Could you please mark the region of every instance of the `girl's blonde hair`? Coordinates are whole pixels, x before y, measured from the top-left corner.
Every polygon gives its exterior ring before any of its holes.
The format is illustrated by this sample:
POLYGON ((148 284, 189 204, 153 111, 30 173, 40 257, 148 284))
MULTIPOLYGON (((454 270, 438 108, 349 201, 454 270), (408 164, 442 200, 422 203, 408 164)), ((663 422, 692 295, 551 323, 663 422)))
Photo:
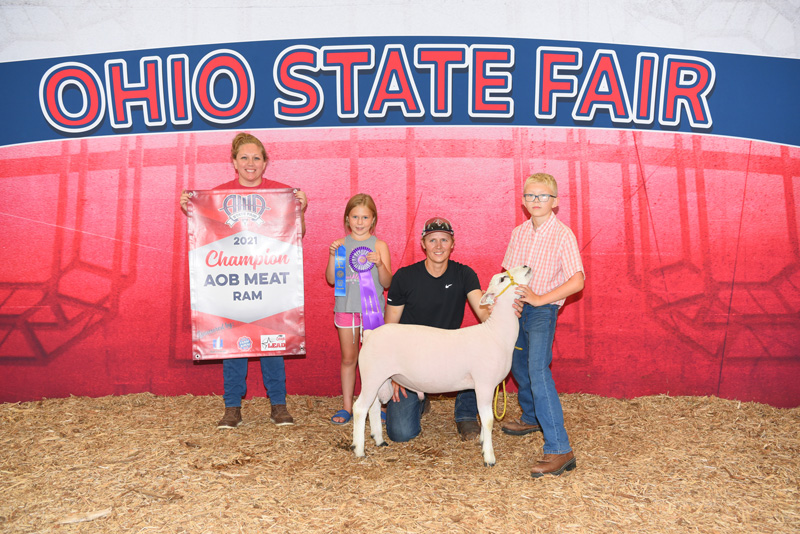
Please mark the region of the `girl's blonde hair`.
POLYGON ((235 161, 239 150, 244 144, 255 144, 259 149, 264 160, 268 163, 269 159, 264 146, 259 139, 249 133, 241 132, 234 137, 231 147, 231 159, 235 161))
POLYGON ((377 223, 378 217, 376 205, 372 197, 367 194, 359 193, 350 198, 345 208, 344 215, 344 225, 346 230, 350 231, 349 218, 350 211, 357 206, 365 206, 372 212, 374 217, 370 228, 370 232, 373 231, 377 223))

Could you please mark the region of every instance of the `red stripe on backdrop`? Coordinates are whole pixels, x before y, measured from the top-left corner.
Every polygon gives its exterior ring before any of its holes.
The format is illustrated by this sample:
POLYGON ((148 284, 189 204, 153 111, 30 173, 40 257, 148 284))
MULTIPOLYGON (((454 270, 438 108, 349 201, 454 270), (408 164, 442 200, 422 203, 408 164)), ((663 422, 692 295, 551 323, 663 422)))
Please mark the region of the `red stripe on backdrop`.
MULTIPOLYGON (((375 198, 380 216, 376 234, 389 245, 394 270, 422 258, 418 237, 424 220, 437 214, 451 219, 457 232, 453 259, 474 267, 484 285, 499 267, 512 228, 526 219, 520 200, 525 175, 546 171, 558 178, 561 200, 558 216, 576 232, 587 272, 586 288, 563 308, 557 328, 553 368, 558 390, 626 397, 655 393, 711 395, 789 406, 799 405, 800 273, 797 204, 800 151, 796 148, 747 141, 680 134, 541 128, 463 128, 441 127, 272 131, 256 132, 271 153, 267 177, 305 189, 309 197, 308 230, 304 243, 307 323, 307 357, 287 359, 288 392, 322 395, 339 395, 339 347, 332 321, 333 290, 323 281, 329 243, 343 236, 342 211, 351 194, 364 191, 375 198)), ((0 216, 4 261, 0 263, 0 401, 14 401, 68 395, 222 393, 220 363, 191 361, 186 222, 176 203, 182 189, 208 189, 234 177, 228 149, 233 131, 64 141, 0 148, 0 216)), ((265 395, 256 362, 248 379, 249 395, 265 395)), ((475 324, 469 312, 464 324, 475 324)))

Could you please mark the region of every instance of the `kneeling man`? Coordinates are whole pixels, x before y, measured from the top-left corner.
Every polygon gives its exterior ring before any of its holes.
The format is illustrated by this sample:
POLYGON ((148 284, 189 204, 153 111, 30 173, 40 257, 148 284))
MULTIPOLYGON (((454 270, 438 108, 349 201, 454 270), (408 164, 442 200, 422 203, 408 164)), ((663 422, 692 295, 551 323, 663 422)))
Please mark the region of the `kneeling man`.
MULTIPOLYGON (((422 234, 421 244, 427 259, 400 269, 394 274, 387 298, 385 316, 385 323, 413 324, 448 329, 460 329, 464 317, 465 303, 468 302, 480 321, 484 322, 489 316, 488 308, 479 306, 482 295, 478 275, 468 266, 449 260, 454 247, 454 232, 451 223, 442 217, 426 220, 422 234)), ((421 432, 421 417, 429 403, 428 399, 421 403, 416 392, 408 392, 393 381, 394 396, 387 406, 386 428, 389 439, 396 442, 410 441, 421 432)), ((474 389, 458 392, 455 403, 455 421, 462 440, 477 439, 480 429, 477 419, 477 405, 474 389)))

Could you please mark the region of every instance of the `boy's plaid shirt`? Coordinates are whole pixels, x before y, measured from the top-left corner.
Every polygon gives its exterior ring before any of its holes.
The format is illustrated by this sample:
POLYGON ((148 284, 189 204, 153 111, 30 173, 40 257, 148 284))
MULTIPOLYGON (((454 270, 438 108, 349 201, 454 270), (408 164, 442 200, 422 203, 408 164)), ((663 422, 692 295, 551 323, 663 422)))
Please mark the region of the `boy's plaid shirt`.
MULTIPOLYGON (((538 230, 534 229, 532 221, 528 220, 514 229, 502 263, 503 268, 508 269, 521 265, 527 265, 533 269, 533 278, 528 286, 538 295, 543 295, 561 285, 578 272, 584 272, 580 253, 574 233, 564 224, 558 220, 553 212, 550 217, 538 230)), ((563 299, 553 303, 561 307, 566 300, 563 299)))

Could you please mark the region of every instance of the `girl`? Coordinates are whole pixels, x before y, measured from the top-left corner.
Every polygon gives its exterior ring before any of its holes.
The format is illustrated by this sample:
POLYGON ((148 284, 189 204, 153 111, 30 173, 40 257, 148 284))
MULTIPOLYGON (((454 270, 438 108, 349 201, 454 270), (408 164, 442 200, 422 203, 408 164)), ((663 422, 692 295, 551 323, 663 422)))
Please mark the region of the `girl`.
MULTIPOLYGON (((344 213, 344 227, 350 234, 333 242, 330 246, 326 275, 326 280, 331 286, 335 286, 335 258, 337 250, 341 245, 345 245, 347 259, 355 248, 366 247, 372 250, 365 258, 375 265, 370 271, 383 314, 384 300, 383 290, 389 286, 392 278, 389 251, 385 242, 377 239, 372 233, 377 223, 377 212, 375 204, 371 196, 366 194, 357 194, 348 201, 344 213)), ((346 261, 346 296, 335 297, 334 322, 337 327, 341 351, 341 380, 343 396, 343 409, 336 412, 331 419, 332 423, 340 425, 349 422, 351 418, 359 348, 359 341, 355 330, 361 327, 361 301, 359 276, 346 261)))

